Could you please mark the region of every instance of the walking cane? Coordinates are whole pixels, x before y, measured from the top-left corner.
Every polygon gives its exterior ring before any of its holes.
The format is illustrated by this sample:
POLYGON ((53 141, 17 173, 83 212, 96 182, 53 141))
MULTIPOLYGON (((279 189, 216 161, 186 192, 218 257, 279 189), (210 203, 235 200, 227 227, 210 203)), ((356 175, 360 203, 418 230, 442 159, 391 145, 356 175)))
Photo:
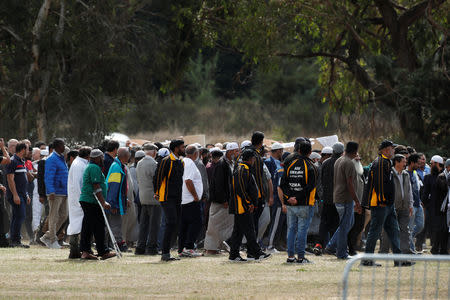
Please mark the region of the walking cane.
POLYGON ((106 214, 102 205, 97 196, 94 193, 94 196, 101 208, 103 216, 105 220, 105 223, 107 227, 111 240, 113 244, 114 249, 116 253, 116 255, 119 259, 122 258, 122 254, 120 250, 116 240, 113 234, 108 221, 107 218, 106 214))

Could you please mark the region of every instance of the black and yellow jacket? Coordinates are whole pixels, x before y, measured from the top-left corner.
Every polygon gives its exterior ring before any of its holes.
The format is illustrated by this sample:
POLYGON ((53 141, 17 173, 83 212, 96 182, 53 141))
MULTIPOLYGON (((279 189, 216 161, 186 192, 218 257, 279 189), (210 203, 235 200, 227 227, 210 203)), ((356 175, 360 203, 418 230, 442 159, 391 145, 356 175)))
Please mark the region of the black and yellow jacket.
MULTIPOLYGON (((264 202, 265 200, 266 193, 268 192, 267 181, 266 177, 265 176, 263 167, 264 163, 261 151, 257 149, 252 146, 249 146, 251 147, 245 149, 250 149, 254 151, 255 153, 256 160, 254 164, 250 169, 255 179, 256 184, 258 188, 258 199, 260 202, 264 202)), ((240 154, 237 159, 238 163, 242 163, 242 162, 240 154)))
POLYGON ((395 195, 395 188, 391 161, 380 154, 373 162, 369 171, 368 180, 367 184, 365 187, 363 199, 362 204, 365 207, 372 207, 385 206, 390 205, 394 203, 395 195))
POLYGON ((181 203, 182 191, 184 167, 182 160, 175 157, 173 153, 163 159, 158 165, 155 178, 154 180, 155 194, 159 196, 159 200, 161 203, 166 202, 172 202, 181 203))
POLYGON ((283 202, 287 205, 291 205, 286 201, 291 197, 296 197, 297 201, 296 206, 314 206, 317 181, 318 177, 318 171, 311 160, 309 158, 296 153, 290 160, 285 162, 283 176, 281 180, 280 186, 283 192, 283 202))
POLYGON ((258 189, 254 178, 250 170, 251 168, 250 166, 244 163, 239 163, 235 169, 233 173, 232 182, 232 196, 230 200, 229 207, 229 214, 242 214, 249 213, 249 206, 251 205, 258 206, 258 189))

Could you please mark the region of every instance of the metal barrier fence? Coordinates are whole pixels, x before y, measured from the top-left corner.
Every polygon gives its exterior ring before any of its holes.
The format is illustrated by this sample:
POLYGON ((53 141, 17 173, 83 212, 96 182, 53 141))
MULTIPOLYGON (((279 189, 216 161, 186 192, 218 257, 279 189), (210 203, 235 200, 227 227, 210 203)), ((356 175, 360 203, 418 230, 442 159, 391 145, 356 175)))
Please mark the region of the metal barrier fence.
POLYGON ((342 295, 342 299, 412 299, 450 299, 450 255, 403 255, 399 254, 395 255, 383 254, 361 254, 349 260, 344 270, 343 278, 342 295), (358 265, 358 268, 353 268, 355 264, 364 260, 383 261, 384 265, 381 267, 370 267, 358 265), (417 263, 409 267, 394 267, 394 261, 402 262, 407 261, 417 263), (355 276, 349 275, 358 272, 355 276))

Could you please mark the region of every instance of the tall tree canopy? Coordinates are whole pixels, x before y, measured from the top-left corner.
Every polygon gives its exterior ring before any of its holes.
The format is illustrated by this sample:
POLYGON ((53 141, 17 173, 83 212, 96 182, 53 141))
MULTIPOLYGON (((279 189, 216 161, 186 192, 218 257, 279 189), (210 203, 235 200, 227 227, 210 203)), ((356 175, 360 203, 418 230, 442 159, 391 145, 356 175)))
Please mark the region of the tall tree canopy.
POLYGON ((450 77, 448 71, 450 64, 448 44, 450 2, 443 0, 374 0, 370 1, 350 0, 335 1, 327 0, 300 0, 260 1, 254 0, 232 1, 209 0, 203 3, 198 30, 204 37, 206 43, 234 52, 243 54, 249 64, 259 64, 270 68, 281 57, 304 59, 316 56, 321 65, 320 82, 323 88, 323 101, 328 101, 332 110, 347 113, 357 113, 369 105, 380 105, 397 112, 404 135, 411 142, 420 140, 426 143, 431 142, 450 144, 448 100, 450 96, 450 77))

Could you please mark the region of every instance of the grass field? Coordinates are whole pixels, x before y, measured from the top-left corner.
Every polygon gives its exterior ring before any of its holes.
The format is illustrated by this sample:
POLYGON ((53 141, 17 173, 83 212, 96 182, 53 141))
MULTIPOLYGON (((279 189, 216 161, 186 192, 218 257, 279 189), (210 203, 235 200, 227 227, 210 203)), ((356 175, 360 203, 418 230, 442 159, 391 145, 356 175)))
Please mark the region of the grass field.
MULTIPOLYGON (((30 299, 73 298, 83 299, 94 298, 121 299, 125 298, 196 299, 327 299, 340 297, 342 274, 346 263, 331 256, 307 256, 315 263, 307 265, 285 265, 286 254, 277 254, 265 261, 241 264, 227 262, 227 255, 189 259, 168 263, 162 263, 159 256, 136 256, 131 253, 126 253, 121 261, 115 258, 105 261, 93 261, 67 260, 69 250, 52 250, 33 246, 31 249, 0 249, 0 298, 5 299, 25 298, 30 299)), ((360 271, 360 267, 354 267, 351 272, 350 283, 351 294, 355 297, 359 278, 363 283, 363 295, 371 290, 371 282, 374 282, 376 300, 384 296, 384 282, 395 283, 401 278, 402 298, 408 298, 411 268, 400 268, 402 273, 398 274, 399 268, 393 268, 389 262, 388 267, 377 268, 374 274, 371 267, 360 271), (388 275, 384 277, 387 269, 388 275)), ((447 299, 448 287, 449 263, 440 267, 441 274, 438 298, 447 299)), ((437 275, 430 264, 427 280, 429 287, 426 293, 426 299, 436 296, 433 287, 437 275)), ((423 265, 416 265, 414 284, 421 287, 423 279, 423 265)), ((393 298, 396 294, 395 288, 388 288, 387 298, 393 298)), ((422 298, 422 292, 417 291, 413 298, 422 298)))

